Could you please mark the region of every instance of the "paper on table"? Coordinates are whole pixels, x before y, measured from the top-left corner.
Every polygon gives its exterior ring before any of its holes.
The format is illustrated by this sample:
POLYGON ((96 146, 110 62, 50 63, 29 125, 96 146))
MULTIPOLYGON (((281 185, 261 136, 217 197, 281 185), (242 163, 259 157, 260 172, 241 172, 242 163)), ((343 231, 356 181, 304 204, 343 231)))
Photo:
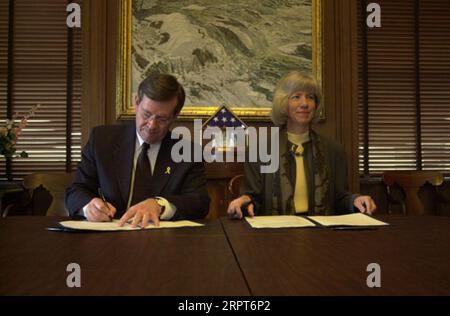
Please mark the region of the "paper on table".
POLYGON ((310 221, 305 218, 291 215, 285 216, 257 216, 252 218, 248 217, 245 218, 252 228, 285 228, 306 227, 315 227, 316 225, 310 221))
MULTIPOLYGON (((78 221, 64 221, 59 223, 64 227, 76 230, 106 231, 122 231, 141 230, 141 227, 133 228, 132 229, 131 224, 127 223, 122 227, 118 227, 119 220, 115 220, 111 222, 100 222, 78 221)), ((167 221, 160 221, 160 227, 155 227, 151 222, 145 229, 173 228, 190 227, 200 227, 205 225, 190 221, 177 221, 173 222, 167 221)))
POLYGON ((324 226, 385 226, 390 224, 375 219, 367 215, 360 213, 356 213, 352 214, 333 216, 308 216, 308 218, 315 221, 324 226))

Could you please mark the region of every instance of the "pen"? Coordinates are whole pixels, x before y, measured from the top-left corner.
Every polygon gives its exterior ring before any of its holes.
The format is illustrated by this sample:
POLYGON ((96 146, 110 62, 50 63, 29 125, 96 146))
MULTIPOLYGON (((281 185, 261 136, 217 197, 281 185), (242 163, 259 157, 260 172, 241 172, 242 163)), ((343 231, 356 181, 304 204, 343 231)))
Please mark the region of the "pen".
MULTIPOLYGON (((99 189, 98 187, 98 191, 99 195, 103 201, 105 205, 108 209, 108 210, 110 209, 108 205, 104 195, 100 187, 99 189)), ((109 217, 110 221, 112 221, 113 220, 112 216, 103 212, 103 213, 109 217)))
POLYGON ((340 227, 334 227, 333 230, 342 231, 358 231, 371 230, 375 230, 378 228, 376 227, 358 226, 344 226, 340 227))
POLYGON ((65 228, 57 227, 47 227, 46 229, 49 231, 54 231, 58 232, 65 231, 70 231, 65 228))
POLYGON ((363 214, 369 215, 367 210, 367 206, 365 202, 362 203, 362 204, 364 208, 364 210, 363 214))
POLYGON ((77 233, 81 232, 83 231, 79 230, 78 231, 73 229, 62 227, 46 227, 47 231, 56 232, 60 232, 77 233))

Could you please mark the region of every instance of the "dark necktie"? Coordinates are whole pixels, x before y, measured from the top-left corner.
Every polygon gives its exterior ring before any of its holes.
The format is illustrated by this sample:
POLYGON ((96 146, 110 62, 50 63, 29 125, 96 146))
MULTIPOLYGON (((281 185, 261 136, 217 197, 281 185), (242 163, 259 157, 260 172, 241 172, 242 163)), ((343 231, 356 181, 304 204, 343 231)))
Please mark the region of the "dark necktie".
POLYGON ((137 161, 134 180, 133 197, 131 202, 131 206, 143 201, 144 200, 151 197, 150 187, 152 178, 149 159, 147 153, 150 145, 144 142, 142 145, 142 149, 137 161))

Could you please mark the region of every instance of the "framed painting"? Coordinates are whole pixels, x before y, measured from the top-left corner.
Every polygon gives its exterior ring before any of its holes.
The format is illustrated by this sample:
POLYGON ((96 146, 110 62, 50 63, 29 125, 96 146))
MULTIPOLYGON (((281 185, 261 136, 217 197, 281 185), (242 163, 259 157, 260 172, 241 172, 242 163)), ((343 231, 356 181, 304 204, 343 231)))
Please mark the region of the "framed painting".
MULTIPOLYGON (((228 0, 221 2, 206 0, 120 0, 118 48, 116 79, 116 111, 118 119, 128 119, 135 116, 131 97, 136 94, 139 82, 152 72, 163 72, 175 75, 185 88, 187 96, 185 105, 179 117, 182 119, 205 118, 213 114, 219 106, 225 105, 232 109, 234 113, 244 120, 266 120, 270 111, 272 96, 276 83, 284 74, 293 69, 299 69, 308 73, 313 73, 322 86, 322 0, 228 0)), ((324 119, 326 113, 320 113, 324 119)))

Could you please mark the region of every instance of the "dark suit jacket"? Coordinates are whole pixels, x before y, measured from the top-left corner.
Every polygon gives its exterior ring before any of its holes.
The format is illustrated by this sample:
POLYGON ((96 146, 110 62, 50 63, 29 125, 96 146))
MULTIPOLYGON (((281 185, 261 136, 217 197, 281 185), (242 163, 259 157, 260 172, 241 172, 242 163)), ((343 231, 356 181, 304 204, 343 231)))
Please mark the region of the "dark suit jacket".
MULTIPOLYGON (((79 165, 73 184, 67 188, 65 198, 66 206, 72 216, 77 215, 82 215, 82 208, 91 201, 93 197, 98 197, 98 188, 101 187, 106 200, 117 208, 116 217, 120 217, 126 210, 130 189, 136 138, 136 126, 134 122, 132 124, 124 125, 101 126, 93 129, 88 142, 82 153, 82 160, 79 165)), ((176 163, 171 160, 171 148, 178 140, 172 140, 169 131, 161 144, 153 173, 152 182, 149 186, 154 194, 164 198, 177 207, 173 220, 184 219, 198 219, 206 216, 209 208, 209 200, 204 173, 203 163, 186 162, 176 163), (168 167, 172 168, 170 174, 165 174, 168 167)))
MULTIPOLYGON (((285 128, 281 128, 279 136, 279 151, 280 167, 277 172, 264 174, 260 172, 261 162, 247 163, 244 164, 245 178, 243 193, 251 196, 255 205, 255 209, 256 215, 277 215, 294 214, 293 205, 293 198, 295 190, 295 159, 293 155, 289 150, 290 144, 287 139, 287 133, 285 128), (287 170, 287 174, 290 179, 285 183, 290 184, 283 190, 280 189, 280 171, 283 167, 287 170)), ((309 215, 329 215, 353 212, 353 202, 356 196, 348 193, 346 159, 343 147, 319 135, 317 135, 321 140, 325 147, 325 159, 327 163, 329 172, 328 205, 327 210, 322 214, 316 214, 314 211, 314 198, 313 189, 314 185, 313 164, 313 153, 311 140, 304 144, 304 165, 308 191, 308 203, 309 215)))

